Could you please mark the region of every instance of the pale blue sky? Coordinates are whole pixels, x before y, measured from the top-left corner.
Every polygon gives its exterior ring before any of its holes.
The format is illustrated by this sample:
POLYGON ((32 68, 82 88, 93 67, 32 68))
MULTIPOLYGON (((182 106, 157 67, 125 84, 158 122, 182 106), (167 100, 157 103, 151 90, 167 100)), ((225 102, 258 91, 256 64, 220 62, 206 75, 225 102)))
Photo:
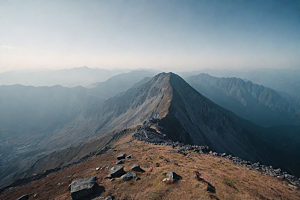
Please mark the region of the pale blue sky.
POLYGON ((149 68, 175 70, 193 70, 205 68, 247 69, 262 68, 300 68, 300 1, 260 0, 255 1, 231 0, 205 0, 191 1, 163 0, 149 1, 145 0, 127 1, 116 0, 112 1, 77 1, 65 0, 31 1, 1 0, 0 5, 0 71, 19 69, 52 69, 78 67, 83 66, 105 68, 149 68))

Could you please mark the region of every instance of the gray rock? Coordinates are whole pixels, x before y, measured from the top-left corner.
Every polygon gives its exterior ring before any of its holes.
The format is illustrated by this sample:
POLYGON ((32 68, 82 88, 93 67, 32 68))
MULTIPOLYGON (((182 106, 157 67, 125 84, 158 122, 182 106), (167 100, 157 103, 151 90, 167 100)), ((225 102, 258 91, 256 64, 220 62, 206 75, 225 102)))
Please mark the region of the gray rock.
POLYGON ((105 199, 106 200, 112 200, 116 199, 112 196, 110 196, 105 199))
POLYGON ((74 180, 71 184, 71 196, 73 200, 76 200, 81 198, 84 197, 88 196, 93 193, 93 189, 95 185, 96 176, 91 176, 91 177, 74 180))
POLYGON ((138 164, 134 164, 131 169, 132 171, 139 172, 144 172, 146 171, 141 168, 140 167, 138 164))
POLYGON ((124 181, 128 181, 132 179, 134 180, 138 180, 138 178, 137 174, 136 174, 132 172, 128 172, 122 176, 121 177, 122 180, 124 181))
POLYGON ((112 167, 110 170, 110 177, 112 178, 119 177, 125 174, 124 167, 125 166, 114 166, 116 167, 112 167))
POLYGON ((26 200, 30 197, 28 196, 30 195, 26 194, 22 196, 17 199, 18 200, 26 200))
POLYGON ((164 177, 163 182, 174 182, 182 179, 182 177, 174 172, 170 172, 166 174, 167 178, 165 178, 164 177))
POLYGON ((125 153, 121 153, 117 158, 118 160, 125 159, 125 153))
POLYGON ((133 157, 133 155, 131 154, 129 155, 125 158, 129 159, 133 157))
POLYGON ((116 163, 116 165, 125 163, 121 160, 118 160, 116 163))

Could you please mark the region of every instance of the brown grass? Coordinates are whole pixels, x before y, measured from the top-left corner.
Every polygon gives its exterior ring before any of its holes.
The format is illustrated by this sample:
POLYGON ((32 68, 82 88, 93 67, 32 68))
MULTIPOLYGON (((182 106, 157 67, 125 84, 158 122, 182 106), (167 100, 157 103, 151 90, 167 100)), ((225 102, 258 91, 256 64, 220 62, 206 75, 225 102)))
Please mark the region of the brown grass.
POLYGON ((71 167, 52 174, 41 180, 35 181, 23 186, 13 188, 4 192, 0 195, 0 199, 15 199, 25 194, 32 194, 29 199, 70 199, 70 193, 67 186, 75 179, 95 175, 97 178, 97 183, 105 188, 105 192, 100 196, 104 197, 112 195, 119 199, 223 199, 233 200, 236 199, 300 199, 300 191, 290 187, 284 182, 276 178, 264 175, 253 171, 249 171, 244 167, 235 166, 229 160, 221 158, 217 158, 207 155, 201 155, 193 152, 189 152, 189 157, 183 154, 176 153, 176 150, 169 146, 158 146, 136 141, 125 143, 132 138, 128 136, 115 143, 116 147, 110 150, 105 154, 71 167), (106 165, 114 165, 116 161, 116 156, 123 151, 127 154, 133 153, 133 158, 124 160, 125 171, 129 171, 131 166, 136 163, 140 164, 145 171, 144 173, 138 173, 140 180, 136 181, 123 182, 118 178, 112 182, 108 179, 103 179, 108 173, 108 169, 104 169, 97 171, 94 168, 106 165), (166 177, 165 174, 173 170, 183 178, 172 184, 166 184, 161 180, 166 177), (207 191, 207 187, 208 183, 215 187, 216 192, 214 193, 207 191), (164 158, 170 161, 164 163, 164 158), (37 194, 35 198, 32 195, 37 194), (155 164, 158 163, 159 167, 155 164))

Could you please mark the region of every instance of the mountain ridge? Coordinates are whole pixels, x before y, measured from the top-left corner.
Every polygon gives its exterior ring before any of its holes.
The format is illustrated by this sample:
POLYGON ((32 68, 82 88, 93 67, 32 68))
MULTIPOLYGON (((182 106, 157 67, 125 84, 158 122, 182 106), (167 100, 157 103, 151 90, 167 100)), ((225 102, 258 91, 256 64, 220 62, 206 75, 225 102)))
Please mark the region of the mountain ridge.
POLYGON ((264 126, 271 126, 283 124, 291 124, 300 125, 300 120, 299 116, 300 104, 296 99, 284 97, 275 90, 259 85, 253 83, 249 81, 245 81, 239 78, 221 78, 213 77, 207 74, 199 74, 199 75, 187 77, 185 80, 198 91, 219 105, 254 123, 264 126))

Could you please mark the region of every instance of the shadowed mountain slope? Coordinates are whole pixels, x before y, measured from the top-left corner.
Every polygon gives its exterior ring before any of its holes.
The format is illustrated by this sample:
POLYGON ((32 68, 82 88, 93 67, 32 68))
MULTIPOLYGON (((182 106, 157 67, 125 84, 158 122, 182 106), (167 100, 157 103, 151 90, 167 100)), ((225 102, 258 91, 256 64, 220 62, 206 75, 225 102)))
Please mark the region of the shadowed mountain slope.
POLYGON ((217 104, 235 113, 245 119, 262 126, 272 126, 284 124, 291 124, 300 125, 300 115, 299 117, 300 106, 296 99, 291 98, 286 98, 273 89, 267 88, 261 85, 256 85, 249 81, 245 81, 238 78, 219 78, 213 77, 207 74, 199 74, 199 75, 187 77, 185 80, 199 92, 217 104))

